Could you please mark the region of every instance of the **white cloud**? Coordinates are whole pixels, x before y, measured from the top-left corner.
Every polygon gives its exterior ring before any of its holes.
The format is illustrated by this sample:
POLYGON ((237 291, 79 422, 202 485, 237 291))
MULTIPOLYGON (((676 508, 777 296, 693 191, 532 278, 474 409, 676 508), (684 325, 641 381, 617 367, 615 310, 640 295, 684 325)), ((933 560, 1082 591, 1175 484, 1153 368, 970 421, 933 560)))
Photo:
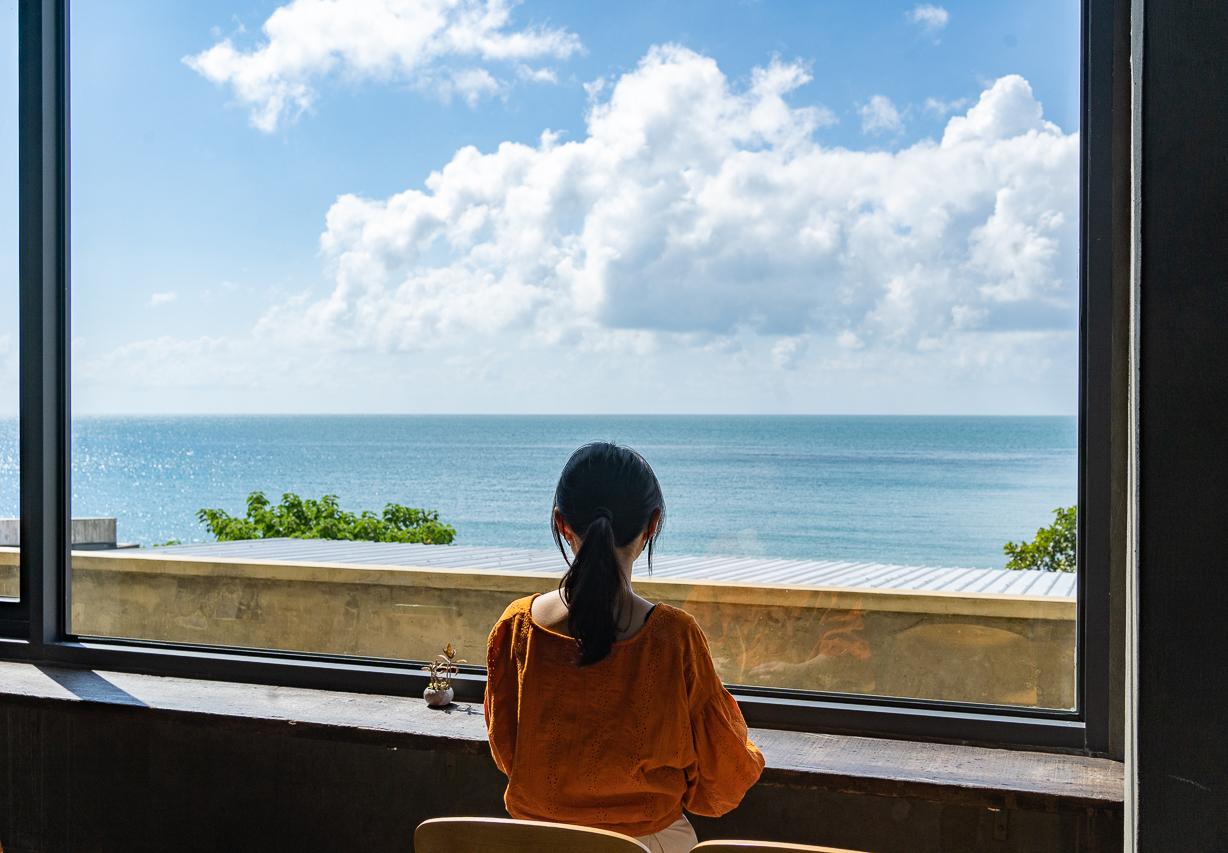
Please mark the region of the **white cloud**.
POLYGON ((556 71, 552 68, 540 67, 533 67, 522 64, 516 67, 517 76, 525 80, 540 83, 557 83, 558 79, 556 71))
POLYGON ((977 102, 965 115, 952 117, 945 130, 942 142, 944 147, 956 145, 963 142, 986 142, 1039 134, 1045 136, 1060 135, 1060 130, 1053 124, 1044 120, 1042 106, 1035 98, 1029 83, 1019 75, 1008 75, 995 82, 992 87, 982 92, 977 102))
POLYGON ((156 292, 150 295, 149 304, 152 307, 156 307, 171 303, 177 299, 177 292, 169 291, 171 292, 156 292))
POLYGON ((774 63, 755 72, 744 86, 733 86, 712 59, 676 46, 654 48, 590 107, 584 137, 567 143, 547 131, 536 145, 506 142, 489 152, 463 147, 419 187, 380 200, 342 195, 328 212, 321 244, 334 280, 331 294, 280 305, 261 318, 256 335, 334 350, 400 352, 490 345, 611 352, 749 351, 766 339, 769 362, 779 367, 867 364, 872 352, 912 353, 911 359, 948 359, 952 370, 993 359, 968 355, 992 347, 996 335, 1036 334, 1025 341, 1069 340, 1076 314, 1078 138, 1045 120, 1026 80, 1012 75, 994 82, 967 113, 950 119, 940 142, 926 139, 894 152, 830 149, 815 139, 827 111, 790 105, 789 94, 810 79, 803 66, 774 63))
POLYGON ((591 81, 582 84, 590 103, 596 100, 605 90, 608 84, 607 78, 599 77, 591 81))
POLYGON ((144 341, 88 359, 125 383, 106 386, 115 400, 135 387, 185 390, 179 406, 191 407, 206 381, 253 406, 302 410, 304 381, 329 405, 418 410, 426 398, 437 411, 552 411, 559 401, 548 390, 571 382, 564 351, 581 358, 606 391, 591 401, 569 393, 566 405, 596 410, 808 410, 829 405, 847 411, 1000 410, 1064 410, 1076 363, 1078 137, 1047 121, 1026 80, 1012 75, 993 82, 963 114, 950 117, 942 134, 890 152, 825 147, 818 131, 834 119, 825 108, 793 106, 793 92, 810 79, 804 65, 774 62, 735 84, 709 58, 674 45, 651 50, 635 69, 592 89, 585 128, 572 139, 546 130, 536 144, 504 143, 488 151, 461 147, 419 186, 385 198, 339 197, 328 211, 321 245, 331 281, 326 295, 305 293, 268 311, 248 337, 144 341), (616 392, 607 389, 625 375, 628 357, 635 361, 637 381, 616 392), (268 396, 273 375, 287 389, 282 400, 268 396), (380 388, 374 403, 350 377, 380 388))
POLYGON ((867 103, 859 107, 863 133, 874 134, 895 134, 903 131, 903 122, 900 112, 894 104, 888 97, 881 95, 873 95, 867 103))
POLYGON ((929 4, 919 4, 906 13, 908 20, 917 25, 927 34, 936 36, 948 25, 950 16, 948 11, 940 6, 929 4))
POLYGON ((796 368, 805 351, 807 342, 806 338, 799 336, 782 338, 773 345, 771 352, 773 363, 778 369, 790 370, 796 368))
POLYGON ((924 103, 924 109, 939 118, 944 118, 953 113, 966 108, 969 104, 970 100, 966 98, 952 99, 948 100, 932 97, 927 97, 924 103))
MULTIPOLYGON (((230 87, 238 101, 250 109, 251 124, 267 133, 313 106, 320 81, 334 76, 352 80, 402 81, 448 98, 456 96, 470 102, 500 90, 502 84, 487 65, 502 64, 515 71, 529 62, 568 58, 583 49, 577 36, 563 29, 512 26, 512 0, 294 0, 277 8, 263 25, 264 42, 246 51, 226 37, 209 49, 183 59, 191 68, 215 83, 230 87)), ((551 81, 552 70, 539 66, 520 78, 542 82, 551 81)))
POLYGON ((858 335, 852 331, 846 329, 837 336, 836 341, 839 346, 845 349, 854 350, 864 348, 864 343, 858 335))
POLYGON ((439 81, 435 84, 439 95, 445 102, 457 97, 465 101, 470 107, 474 107, 485 97, 499 92, 503 86, 489 72, 481 68, 468 68, 452 73, 447 79, 439 81))

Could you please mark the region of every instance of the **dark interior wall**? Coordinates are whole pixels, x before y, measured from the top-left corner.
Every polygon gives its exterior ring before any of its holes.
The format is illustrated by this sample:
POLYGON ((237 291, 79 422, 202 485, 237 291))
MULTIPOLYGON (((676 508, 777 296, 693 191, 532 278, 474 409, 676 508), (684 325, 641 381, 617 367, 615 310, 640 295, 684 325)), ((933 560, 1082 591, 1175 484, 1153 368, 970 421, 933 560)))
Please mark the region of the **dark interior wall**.
POLYGON ((1228 713, 1228 635, 1225 618, 1228 548, 1228 4, 1218 0, 1145 0, 1142 79, 1141 256, 1139 295, 1139 490, 1136 701, 1139 850, 1228 850, 1228 741, 1223 732, 1228 713))
POLYGON ((163 853, 167 851, 409 851, 413 828, 424 817, 453 813, 496 814, 499 807, 498 772, 489 758, 476 749, 439 755, 368 743, 279 734, 216 717, 193 721, 83 707, 48 710, 34 706, 0 706, 0 837, 5 853, 163 853))
MULTIPOLYGON (((199 851, 410 853, 413 827, 428 817, 462 814, 500 815, 503 782, 481 741, 438 752, 392 746, 379 736, 355 730, 350 737, 325 736, 301 726, 205 715, 176 715, 132 707, 0 700, 0 840, 6 853, 188 853, 199 851)), ((897 796, 858 794, 800 784, 759 784, 736 811, 717 821, 696 820, 699 837, 754 837, 825 844, 891 853, 1005 853, 1121 850, 1121 809, 1058 808, 1013 797, 995 802, 937 802, 901 793, 897 796)))

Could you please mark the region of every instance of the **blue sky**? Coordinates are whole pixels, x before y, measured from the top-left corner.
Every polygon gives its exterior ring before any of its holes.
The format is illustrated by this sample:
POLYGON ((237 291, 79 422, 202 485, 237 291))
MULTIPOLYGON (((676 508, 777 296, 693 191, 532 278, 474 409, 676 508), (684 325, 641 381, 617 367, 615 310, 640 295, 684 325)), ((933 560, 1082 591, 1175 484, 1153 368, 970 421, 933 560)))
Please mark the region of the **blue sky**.
MULTIPOLYGON (((418 14, 432 0, 351 0, 343 27, 317 3, 129 1, 73 7, 74 401, 78 412, 695 412, 1072 413, 1075 402, 1074 298, 1078 84, 1078 5, 1072 2, 990 3, 789 2, 459 3, 472 20, 436 10, 455 49, 412 47, 418 14), (275 92, 303 99, 270 114, 275 92)), ((0 74, 0 192, 15 199, 15 51, 6 51, 0 74)), ((0 412, 15 409, 15 311, 0 309, 0 412)), ((16 205, 0 208, 0 265, 16 271, 16 205)), ((15 2, 0 2, 0 36, 15 46, 15 2)), ((0 304, 16 306, 12 284, 0 304)))

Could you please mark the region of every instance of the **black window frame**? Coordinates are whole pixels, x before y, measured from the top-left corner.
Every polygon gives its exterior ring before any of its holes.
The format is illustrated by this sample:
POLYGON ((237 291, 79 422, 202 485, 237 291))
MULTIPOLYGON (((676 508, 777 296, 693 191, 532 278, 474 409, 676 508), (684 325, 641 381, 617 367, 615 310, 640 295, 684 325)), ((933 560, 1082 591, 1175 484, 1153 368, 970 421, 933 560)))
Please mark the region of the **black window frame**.
MULTIPOLYGON (((19 0, 20 392, 21 537, 19 601, 0 603, 0 659, 165 675, 350 691, 412 695, 426 686, 420 662, 358 659, 338 656, 77 637, 68 633, 70 549, 69 114, 69 0, 19 0)), ((1115 474, 1114 389, 1123 372, 1113 341, 1121 322, 1113 310, 1115 289, 1127 286, 1114 271, 1123 247, 1121 172, 1128 146, 1128 123, 1121 122, 1121 77, 1128 65, 1129 0, 1082 0, 1080 234, 1078 573, 1076 674, 1076 709, 1068 712, 852 695, 732 687, 751 726, 1109 754, 1113 696, 1110 582, 1114 492, 1122 488, 1115 474)), ((480 701, 486 678, 480 670, 470 668, 457 678, 458 699, 480 701)))

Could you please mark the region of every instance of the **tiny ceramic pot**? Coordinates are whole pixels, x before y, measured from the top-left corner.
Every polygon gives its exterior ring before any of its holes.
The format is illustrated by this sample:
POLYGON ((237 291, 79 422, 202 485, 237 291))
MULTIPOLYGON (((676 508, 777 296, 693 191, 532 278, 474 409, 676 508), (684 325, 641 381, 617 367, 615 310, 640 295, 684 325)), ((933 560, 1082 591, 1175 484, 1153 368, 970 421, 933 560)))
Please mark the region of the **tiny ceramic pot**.
POLYGON ((454 690, 450 686, 442 690, 432 688, 428 687, 424 692, 423 697, 427 704, 432 707, 443 707, 452 703, 454 695, 454 690))

